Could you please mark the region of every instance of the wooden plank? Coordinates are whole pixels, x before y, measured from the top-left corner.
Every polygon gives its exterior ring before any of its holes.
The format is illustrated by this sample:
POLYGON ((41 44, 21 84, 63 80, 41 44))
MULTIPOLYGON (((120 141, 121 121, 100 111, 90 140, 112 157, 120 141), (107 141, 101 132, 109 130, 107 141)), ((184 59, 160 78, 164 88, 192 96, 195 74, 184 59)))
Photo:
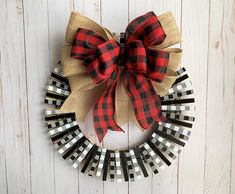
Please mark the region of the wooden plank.
MULTIPOLYGON (((5 144, 5 128, 4 117, 4 113, 3 108, 1 108, 0 113, 0 149, 0 193, 7 193, 7 178, 6 165, 6 161, 5 144)), ((2 81, 2 74, 0 74, 0 107, 2 107, 4 106, 3 102, 3 98, 2 93, 3 93, 2 88, 3 88, 2 81)), ((0 71, 2 71, 2 65, 3 65, 0 60, 0 71)), ((5 12, 3 11, 2 11, 1 14, 5 12)), ((3 29, 1 25, 0 24, 2 30, 3 29)), ((1 34, 0 36, 2 37, 3 35, 1 34)), ((1 2, 0 5, 1 7, 1 2)), ((1 15, 0 17, 2 17, 1 15)))
POLYGON ((101 4, 100 0, 74 0, 74 6, 75 10, 79 11, 79 12, 100 24, 101 21, 101 17, 100 12, 101 14, 100 6, 101 8, 101 4))
POLYGON ((231 177, 230 190, 230 194, 233 194, 235 191, 235 164, 234 166, 235 162, 235 116, 234 112, 235 108, 235 104, 234 102, 233 113, 233 121, 232 136, 232 142, 231 157, 231 177))
POLYGON ((183 194, 190 193, 196 194, 203 193, 204 181, 204 171, 205 139, 206 105, 206 95, 207 91, 205 86, 207 81, 207 65, 208 39, 208 22, 209 6, 208 1, 196 1, 192 2, 184 1, 182 3, 182 34, 183 40, 182 47, 184 52, 183 55, 183 66, 185 66, 192 81, 195 92, 195 96, 197 109, 195 117, 198 122, 196 122, 192 130, 192 134, 190 139, 188 143, 185 147, 183 153, 180 154, 179 167, 179 175, 178 192, 183 194), (195 46, 197 51, 194 50, 195 46))
MULTIPOLYGON (((0 193, 7 194, 7 178, 6 165, 6 161, 5 144, 5 131, 4 116, 4 112, 2 108, 0 111, 0 146, 0 193)), ((0 73, 0 107, 3 107, 4 105, 3 106, 2 89, 2 76, 0 73)), ((1 67, 3 64, 2 65, 0 61, 0 69, 1 71, 1 67)))
MULTIPOLYGON (((102 25, 109 29, 111 32, 115 32, 119 33, 124 31, 128 23, 128 1, 124 0, 102 0, 102 25)), ((122 126, 122 128, 125 132, 126 133, 109 131, 108 132, 104 140, 104 146, 113 149, 124 148, 125 150, 128 146, 128 125, 126 125, 122 126)), ((112 193, 128 193, 128 183, 122 183, 121 187, 120 188, 120 183, 113 183, 105 182, 104 185, 104 194, 109 193, 112 191, 112 193)))
POLYGON ((168 12, 172 12, 176 20, 177 26, 178 24, 179 29, 181 29, 181 2, 180 0, 176 0, 160 1, 161 0, 153 1, 155 0, 148 1, 146 0, 146 10, 150 10, 154 11, 156 15, 160 15, 165 13, 168 12))
MULTIPOLYGON (((73 9, 73 1, 64 0, 58 1, 52 0, 48 0, 48 19, 49 27, 48 25, 49 35, 49 44, 50 52, 49 50, 50 65, 54 66, 60 59, 60 55, 62 45, 63 47, 64 41, 65 33, 69 18, 70 14, 73 9)), ((72 168, 67 162, 63 160, 61 156, 54 149, 54 166, 55 186, 54 184, 56 194, 69 193, 78 193, 78 174, 77 170, 72 168)))
POLYGON ((1 135, 5 135, 5 147, 0 148, 4 148, 6 163, 3 167, 6 165, 6 172, 5 180, 0 180, 2 187, 0 192, 11 194, 17 193, 20 194, 30 194, 30 168, 29 145, 29 140, 27 102, 27 89, 25 71, 25 58, 23 14, 23 5, 22 1, 1 1, 1 15, 0 19, 1 33, 0 40, 1 38, 1 66, 0 64, 1 72, 1 104, 2 102, 1 111, 5 114, 1 114, 1 119, 3 122, 1 125, 1 135), (7 188, 5 187, 7 182, 7 188))
POLYGON ((231 153, 233 120, 235 96, 234 91, 234 74, 235 70, 234 63, 234 47, 235 43, 234 32, 234 9, 234 1, 230 0, 222 2, 218 0, 210 2, 210 25, 208 63, 208 83, 207 112, 207 126, 206 143, 207 141, 205 164, 205 194, 211 194, 232 193, 235 191, 230 191, 231 165, 231 153))
MULTIPOLYGON (((100 24, 101 22, 101 4, 99 0, 85 0, 87 1, 79 0, 74 0, 75 11, 76 10, 77 10, 81 13, 90 18, 96 22, 100 24)), ((89 177, 88 174, 79 173, 79 193, 92 193, 103 194, 103 182, 99 179, 96 177, 89 177)), ((93 109, 91 109, 88 114, 86 118, 85 123, 80 123, 81 128, 84 133, 91 141, 96 143, 97 145, 101 145, 97 139, 93 125, 93 116, 92 118, 93 109)), ((82 168, 78 169, 81 170, 81 169, 82 168)))
POLYGON ((62 0, 58 1, 52 0, 48 0, 48 18, 49 48, 49 58, 50 64, 52 67, 56 64, 57 64, 60 59, 61 53, 61 48, 64 44, 64 42, 65 34, 70 15, 71 11, 74 9, 72 0, 62 0))
MULTIPOLYGON (((2 59, 3 55, 2 50, 3 50, 3 46, 5 42, 3 38, 5 37, 5 32, 2 30, 0 32, 0 77, 0 108, 1 106, 0 113, 0 193, 7 194, 7 179, 6 164, 5 141, 5 137, 6 129, 5 131, 4 113, 4 109, 1 107, 4 107, 3 94, 3 78, 4 78, 2 74, 3 70, 3 64, 4 66, 2 59)), ((6 5, 4 1, 1 1, 0 4, 0 28, 3 29, 6 28, 6 22, 5 18, 4 20, 2 19, 6 16, 7 8, 6 10, 6 5)))
POLYGON ((25 39, 26 53, 27 76, 28 96, 28 103, 30 135, 31 168, 31 177, 32 193, 38 194, 43 192, 52 193, 54 192, 54 171, 53 148, 47 135, 47 130, 42 119, 42 103, 46 84, 50 72, 49 59, 48 27, 47 5, 46 1, 42 2, 42 1, 37 0, 33 2, 24 2, 25 39))
MULTIPOLYGON (((172 166, 165 168, 167 169, 162 170, 160 169, 158 174, 154 175, 153 174, 152 185, 152 193, 163 194, 167 193, 176 194, 177 192, 178 174, 177 176, 178 168, 178 160, 175 160, 172 164, 172 166)), ((146 9, 148 10, 152 10, 154 11, 156 15, 160 15, 169 11, 171 11, 173 14, 176 20, 179 29, 181 29, 181 1, 179 0, 158 1, 151 0, 153 1, 146 1, 146 9)), ((180 44, 173 46, 176 47, 180 47, 180 44)))
MULTIPOLYGON (((225 71, 229 72, 229 82, 230 88, 227 90, 231 90, 229 95, 234 95, 230 97, 233 103, 233 110, 230 110, 233 117, 230 117, 233 121, 231 132, 232 132, 232 137, 231 141, 232 146, 231 149, 230 176, 230 194, 231 194, 235 193, 235 105, 234 101, 235 95, 234 91, 235 85, 235 74, 231 72, 234 72, 235 56, 235 46, 234 48, 235 42, 235 13, 235 2, 231 0, 226 2, 225 3, 225 9, 224 14, 225 12, 224 18, 226 18, 226 24, 223 24, 226 26, 224 30, 225 35, 223 36, 228 37, 228 39, 226 49, 226 55, 227 57, 226 64, 230 64, 228 69, 225 71)), ((227 104, 231 109, 232 107, 228 104, 229 102, 227 104)), ((226 129, 229 130, 229 129, 230 128, 226 129)))

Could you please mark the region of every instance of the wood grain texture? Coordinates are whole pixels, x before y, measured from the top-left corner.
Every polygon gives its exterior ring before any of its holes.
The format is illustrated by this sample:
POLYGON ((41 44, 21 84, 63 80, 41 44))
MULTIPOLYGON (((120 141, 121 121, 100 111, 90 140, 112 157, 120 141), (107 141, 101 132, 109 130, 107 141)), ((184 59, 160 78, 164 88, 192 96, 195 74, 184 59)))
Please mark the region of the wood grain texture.
MULTIPOLYGON (((83 194, 109 194, 212 194, 235 194, 235 69, 235 0, 201 0, 195 1, 171 0, 52 0, 0 0, 0 7, 0 194, 60 194, 64 193, 83 194), (59 59, 69 15, 72 10, 77 10, 114 32, 123 32, 127 24, 136 17, 148 11, 153 11, 158 15, 168 11, 172 11, 181 30, 184 42, 178 46, 184 49, 182 64, 187 68, 195 90, 195 96, 197 104, 196 123, 192 130, 192 136, 178 159, 170 167, 156 175, 150 174, 149 178, 133 183, 121 183, 103 182, 78 172, 82 169, 74 169, 59 156, 48 137, 42 114, 44 109, 43 100, 45 87, 50 71, 59 59)), ((125 148, 130 147, 143 140, 147 133, 143 133, 130 122, 123 127, 126 133, 120 133, 109 131, 103 143, 103 147, 116 148, 120 147, 125 148)), ((93 128, 93 123, 90 111, 86 121, 80 125, 88 137, 98 143, 93 128)))
POLYGON ((19 1, 1 1, 1 12, 4 11, 0 22, 2 27, 1 30, 1 72, 2 102, 3 106, 1 108, 3 112, 4 125, 2 130, 5 130, 4 143, 5 141, 6 172, 7 190, 9 194, 17 193, 22 194, 28 194, 31 192, 30 173, 29 139, 28 116, 28 108, 26 74, 25 41, 23 7, 23 2, 18 0, 19 1))
MULTIPOLYGON (((0 193, 8 193, 7 182, 7 178, 6 159, 6 155, 5 136, 6 131, 5 128, 5 121, 4 110, 3 105, 4 107, 3 90, 3 80, 5 79, 2 72, 3 72, 3 49, 4 47, 3 46, 5 43, 4 37, 5 33, 2 29, 0 33, 0 78, 0 108, 1 106, 0 113, 0 158, 0 193)), ((0 13, 0 28, 3 29, 6 28, 6 20, 3 20, 4 16, 5 17, 7 10, 8 9, 2 9, 0 13)), ((0 3, 0 7, 6 7, 6 5, 4 1, 1 1, 0 3)))
POLYGON ((37 1, 32 2, 24 2, 24 14, 25 42, 25 52, 27 69, 26 74, 27 72, 28 106, 30 134, 30 150, 31 158, 30 156, 31 168, 31 189, 32 193, 39 192, 44 193, 42 192, 54 193, 54 171, 53 148, 47 138, 47 129, 45 128, 45 124, 41 123, 42 118, 41 114, 43 110, 43 102, 41 98, 44 94, 44 90, 49 69, 51 69, 49 63, 49 47, 47 7, 47 2, 37 1), (35 14, 35 9, 37 9, 40 14, 35 14), (47 176, 43 175, 47 174, 47 176))
MULTIPOLYGON (((71 12, 74 8, 73 0, 62 0, 58 1, 52 0, 48 0, 48 6, 47 10, 48 14, 48 29, 49 61, 49 66, 51 67, 58 62, 59 56, 60 58, 61 48, 64 43, 64 40, 66 28, 69 18, 71 12)), ((78 188, 78 179, 79 181, 78 171, 73 169, 66 161, 61 160, 61 156, 56 152, 54 152, 54 182, 53 187, 54 185, 55 194, 72 193, 78 193, 79 189, 78 188), (70 177, 68 182, 68 177, 70 177)))
POLYGON ((209 27, 208 29, 209 21, 209 1, 205 1, 182 1, 182 34, 183 40, 182 44, 183 54, 182 65, 186 67, 192 82, 195 92, 195 99, 197 104, 195 118, 196 116, 196 121, 192 130, 192 137, 188 144, 185 147, 179 158, 178 181, 178 193, 186 194, 189 193, 195 194, 204 192, 204 172, 205 150, 206 121, 207 89, 206 85, 207 83, 207 69, 208 39, 209 27))
POLYGON ((231 24, 231 20, 234 15, 232 14, 233 10, 233 1, 211 1, 210 6, 210 24, 208 62, 207 104, 206 135, 205 174, 205 193, 212 193, 216 194, 234 192, 230 190, 231 178, 231 159, 233 120, 235 96, 234 91, 234 71, 235 73, 234 58, 235 54, 234 45, 235 38, 232 30, 234 26, 231 24))

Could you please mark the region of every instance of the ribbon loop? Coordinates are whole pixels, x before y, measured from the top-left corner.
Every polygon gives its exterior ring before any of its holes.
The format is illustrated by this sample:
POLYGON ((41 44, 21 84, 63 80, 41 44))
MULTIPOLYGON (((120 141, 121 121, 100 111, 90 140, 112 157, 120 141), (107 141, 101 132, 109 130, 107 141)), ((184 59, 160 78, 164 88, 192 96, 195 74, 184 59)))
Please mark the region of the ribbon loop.
POLYGON ((106 41, 102 36, 97 33, 90 30, 84 29, 79 27, 73 41, 73 45, 71 51, 71 57, 75 59, 83 59, 88 56, 96 53, 96 47, 100 44, 105 42, 106 41))
POLYGON ((117 67, 117 60, 119 55, 120 49, 120 48, 118 44, 115 40, 110 40, 106 42, 97 46, 97 56, 99 59, 100 64, 99 67, 96 67, 100 70, 99 71, 98 73, 104 75, 105 79, 105 80, 110 77, 112 73, 117 67))
POLYGON ((79 28, 74 38, 72 50, 71 48, 71 57, 75 59, 84 59, 83 64, 86 68, 86 71, 97 84, 101 83, 107 80, 112 73, 117 67, 116 62, 120 50, 119 46, 116 41, 112 40, 106 41, 102 36, 95 32, 86 29, 80 28, 79 28))
POLYGON ((148 12, 147 14, 140 16, 135 19, 127 26, 125 34, 125 41, 128 42, 135 40, 141 40, 143 43, 145 47, 153 45, 162 43, 164 40, 166 36, 166 35, 162 27, 160 22, 158 21, 157 16, 153 13, 155 12, 148 12))

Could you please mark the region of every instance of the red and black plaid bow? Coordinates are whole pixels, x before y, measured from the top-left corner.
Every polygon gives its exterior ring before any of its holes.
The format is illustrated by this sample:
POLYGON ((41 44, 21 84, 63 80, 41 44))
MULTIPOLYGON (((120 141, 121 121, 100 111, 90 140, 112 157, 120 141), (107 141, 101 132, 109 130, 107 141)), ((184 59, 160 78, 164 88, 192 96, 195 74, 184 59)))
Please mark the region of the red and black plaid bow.
POLYGON ((116 123, 114 119, 114 110, 115 92, 116 84, 120 74, 121 70, 124 66, 124 84, 127 90, 128 95, 131 101, 137 119, 141 127, 148 130, 154 122, 164 121, 165 119, 161 111, 161 106, 159 98, 152 85, 151 80, 161 82, 165 75, 169 58, 169 53, 161 50, 152 50, 150 46, 159 44, 163 42, 166 36, 162 27, 156 16, 152 11, 133 20, 127 27, 125 32, 124 45, 122 48, 119 43, 114 40, 108 40, 106 39, 96 32, 85 29, 79 28, 75 36, 71 52, 71 57, 77 59, 82 59, 85 67, 88 73, 97 84, 107 81, 107 87, 94 107, 94 125, 99 141, 101 142, 108 130, 123 131, 116 123))

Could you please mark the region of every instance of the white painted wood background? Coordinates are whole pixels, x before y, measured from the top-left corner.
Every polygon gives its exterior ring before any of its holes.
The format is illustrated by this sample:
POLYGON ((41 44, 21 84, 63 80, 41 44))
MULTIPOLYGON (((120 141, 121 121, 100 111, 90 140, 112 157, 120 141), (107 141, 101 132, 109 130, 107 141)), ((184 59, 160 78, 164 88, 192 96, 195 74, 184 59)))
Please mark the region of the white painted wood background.
MULTIPOLYGON (((0 131, 0 194, 120 194, 235 194, 235 76, 235 0, 229 0, 93 0, 0 0, 0 131), (195 88, 197 105, 197 120, 191 138, 180 157, 172 166, 156 175, 152 175, 147 179, 133 183, 105 183, 82 174, 68 165, 55 151, 49 140, 42 116, 44 91, 51 67, 59 60, 60 52, 69 15, 72 10, 77 10, 113 31, 123 31, 130 20, 152 9, 158 15, 168 11, 173 11, 182 33, 184 42, 180 45, 184 51, 182 64, 187 67, 195 88)), ((116 144, 127 146, 136 142, 141 137, 140 133, 130 124, 125 126, 126 135, 116 137, 116 144)), ((106 147, 115 145, 108 140, 116 136, 111 134, 104 143, 106 147)), ((90 128, 92 124, 88 119, 84 127, 90 128)))

